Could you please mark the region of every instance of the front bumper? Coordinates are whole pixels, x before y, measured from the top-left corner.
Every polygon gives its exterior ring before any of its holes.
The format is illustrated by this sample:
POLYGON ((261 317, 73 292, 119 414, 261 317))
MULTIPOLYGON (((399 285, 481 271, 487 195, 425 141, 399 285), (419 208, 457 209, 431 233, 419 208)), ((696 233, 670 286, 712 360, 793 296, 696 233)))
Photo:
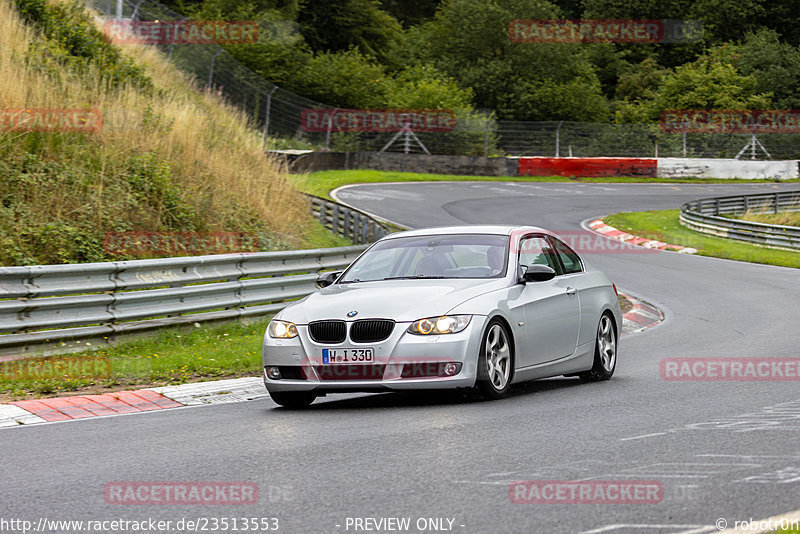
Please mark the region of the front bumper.
POLYGON ((340 344, 319 344, 311 340, 306 326, 298 324, 298 336, 291 339, 274 339, 265 334, 262 357, 262 374, 266 388, 271 392, 314 392, 319 394, 334 392, 452 389, 473 387, 476 381, 478 353, 487 317, 475 315, 465 330, 459 333, 430 336, 415 335, 406 332, 410 323, 397 323, 391 335, 383 342, 368 344, 346 341, 340 344), (372 348, 375 360, 367 366, 322 364, 322 350, 339 348, 372 348), (287 371, 284 378, 270 379, 265 370, 270 367, 278 367, 287 371), (451 376, 443 376, 440 372, 445 364, 453 364, 459 371, 451 376))

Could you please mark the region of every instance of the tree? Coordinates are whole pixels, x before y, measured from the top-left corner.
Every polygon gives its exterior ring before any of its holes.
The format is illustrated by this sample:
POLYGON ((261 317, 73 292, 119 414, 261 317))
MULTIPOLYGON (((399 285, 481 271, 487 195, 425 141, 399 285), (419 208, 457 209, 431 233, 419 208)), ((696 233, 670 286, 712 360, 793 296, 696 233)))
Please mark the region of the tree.
POLYGON ((572 120, 605 121, 608 116, 607 102, 603 98, 598 78, 581 44, 524 44, 511 41, 508 33, 509 23, 516 19, 546 19, 559 18, 559 9, 545 0, 445 0, 433 21, 409 31, 409 44, 419 60, 430 62, 440 71, 456 79, 462 87, 473 88, 477 108, 495 109, 499 119, 522 120, 572 120))
POLYGON ((762 28, 759 32, 748 34, 740 45, 731 47, 732 53, 736 55, 738 70, 745 75, 750 75, 754 77, 759 91, 773 94, 773 106, 778 109, 800 109, 800 50, 794 46, 781 42, 776 31, 762 28))
POLYGON ((772 94, 759 92, 758 83, 754 75, 742 75, 732 62, 730 52, 724 47, 718 47, 695 61, 678 67, 668 74, 659 88, 650 99, 645 98, 633 102, 629 101, 617 111, 617 122, 658 122, 661 111, 668 110, 711 109, 729 110, 734 109, 764 109, 770 106, 772 94))
POLYGON ((303 4, 297 19, 304 37, 314 51, 345 51, 355 46, 362 54, 374 57, 380 61, 391 64, 395 63, 396 46, 402 35, 402 28, 396 19, 381 9, 378 0, 330 0, 325 2, 309 2, 303 4))
POLYGON ((441 3, 441 0, 381 0, 382 8, 393 16, 406 27, 420 24, 433 17, 437 9, 441 3))
POLYGON ((391 108, 468 110, 472 110, 472 90, 460 88, 455 80, 441 74, 434 68, 428 65, 415 65, 397 74, 389 92, 387 106, 391 108))
POLYGON ((347 108, 385 108, 390 87, 390 80, 386 74, 385 68, 374 60, 363 55, 355 47, 343 52, 326 52, 318 53, 297 76, 296 84, 301 87, 303 96, 331 106, 347 108))
POLYGON ((263 78, 289 90, 296 90, 300 88, 296 82, 297 72, 305 67, 314 55, 300 33, 298 26, 292 19, 297 16, 298 7, 296 2, 280 2, 265 0, 243 3, 237 0, 205 0, 201 7, 194 9, 191 18, 201 20, 237 20, 256 21, 259 26, 258 42, 250 44, 226 45, 226 50, 236 59, 263 78))

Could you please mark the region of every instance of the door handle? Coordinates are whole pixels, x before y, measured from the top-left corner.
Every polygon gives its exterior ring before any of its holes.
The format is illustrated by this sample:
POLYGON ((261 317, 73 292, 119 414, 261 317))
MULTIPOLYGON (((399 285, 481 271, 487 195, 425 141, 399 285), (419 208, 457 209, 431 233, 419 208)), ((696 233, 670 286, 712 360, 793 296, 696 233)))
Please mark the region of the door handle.
POLYGON ((571 296, 576 294, 577 292, 577 288, 569 287, 567 287, 566 290, 566 294, 570 295, 571 296))

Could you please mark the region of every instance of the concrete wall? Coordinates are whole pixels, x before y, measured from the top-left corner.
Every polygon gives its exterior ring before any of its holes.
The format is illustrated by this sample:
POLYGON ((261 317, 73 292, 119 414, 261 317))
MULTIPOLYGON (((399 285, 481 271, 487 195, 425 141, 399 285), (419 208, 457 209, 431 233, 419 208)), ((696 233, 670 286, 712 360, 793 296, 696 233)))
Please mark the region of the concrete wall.
POLYGON ((357 153, 339 152, 312 152, 300 155, 289 161, 289 167, 292 173, 302 173, 329 170, 346 170, 360 168, 355 163, 357 153))
POLYGON ((360 168, 364 168, 377 170, 443 174, 483 176, 516 176, 518 167, 516 160, 504 158, 496 158, 450 155, 423 155, 419 154, 409 155, 393 153, 361 152, 357 155, 360 168))
POLYGON ((472 176, 575 176, 582 177, 605 176, 629 176, 671 178, 686 178, 690 177, 726 179, 730 178, 782 180, 800 177, 800 163, 796 160, 772 161, 696 158, 555 158, 547 157, 493 158, 451 155, 433 155, 366 152, 349 153, 325 152, 284 155, 295 173, 328 170, 371 169, 376 170, 472 176))
POLYGON ((482 176, 516 176, 518 167, 517 159, 495 158, 449 155, 440 155, 408 154, 367 152, 349 153, 315 152, 298 156, 291 164, 291 172, 312 172, 320 170, 334 170, 365 169, 406 172, 482 176))
POLYGON ((776 180, 798 178, 799 161, 795 160, 771 161, 763 161, 723 159, 689 158, 659 158, 657 172, 658 178, 685 178, 690 177, 727 179, 731 178, 754 179, 772 179, 776 180))
POLYGON ((610 157, 524 157, 519 159, 519 176, 556 176, 579 177, 621 177, 626 176, 649 177, 655 177, 657 170, 657 160, 650 158, 610 157))

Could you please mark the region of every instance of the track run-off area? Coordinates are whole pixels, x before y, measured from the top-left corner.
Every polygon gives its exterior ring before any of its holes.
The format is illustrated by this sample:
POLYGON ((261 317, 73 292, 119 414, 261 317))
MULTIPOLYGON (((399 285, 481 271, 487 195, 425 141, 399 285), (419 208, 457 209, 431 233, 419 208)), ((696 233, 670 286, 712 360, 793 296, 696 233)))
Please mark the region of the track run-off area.
MULTIPOLYGON (((714 532, 724 524, 774 516, 800 508, 800 395, 796 380, 674 380, 663 377, 662 360, 680 358, 799 358, 797 319, 800 315, 800 274, 797 270, 662 251, 630 252, 611 245, 583 255, 626 292, 659 306, 666 319, 661 325, 621 338, 617 372, 611 381, 585 384, 574 378, 554 378, 518 386, 507 400, 478 403, 457 395, 349 394, 320 398, 304 412, 280 409, 267 397, 250 401, 1 429, 0 518, 31 520, 142 520, 172 521, 171 532, 188 532, 184 520, 228 518, 228 528, 206 532, 233 532, 231 518, 278 519, 259 524, 281 532, 645 533, 714 532), (109 484, 156 481, 165 483, 230 482, 258 488, 258 499, 236 504, 202 503, 127 505, 108 497, 109 484), (659 486, 637 503, 622 503, 608 494, 605 502, 542 496, 539 503, 516 502, 515 482, 551 481, 569 496, 569 481, 583 481, 585 487, 659 486)), ((618 212, 677 208, 685 201, 705 197, 798 189, 796 184, 603 184, 464 182, 351 185, 334 192, 339 201, 410 228, 475 223, 505 223, 541 226, 559 233, 576 232, 585 221, 618 212)))

